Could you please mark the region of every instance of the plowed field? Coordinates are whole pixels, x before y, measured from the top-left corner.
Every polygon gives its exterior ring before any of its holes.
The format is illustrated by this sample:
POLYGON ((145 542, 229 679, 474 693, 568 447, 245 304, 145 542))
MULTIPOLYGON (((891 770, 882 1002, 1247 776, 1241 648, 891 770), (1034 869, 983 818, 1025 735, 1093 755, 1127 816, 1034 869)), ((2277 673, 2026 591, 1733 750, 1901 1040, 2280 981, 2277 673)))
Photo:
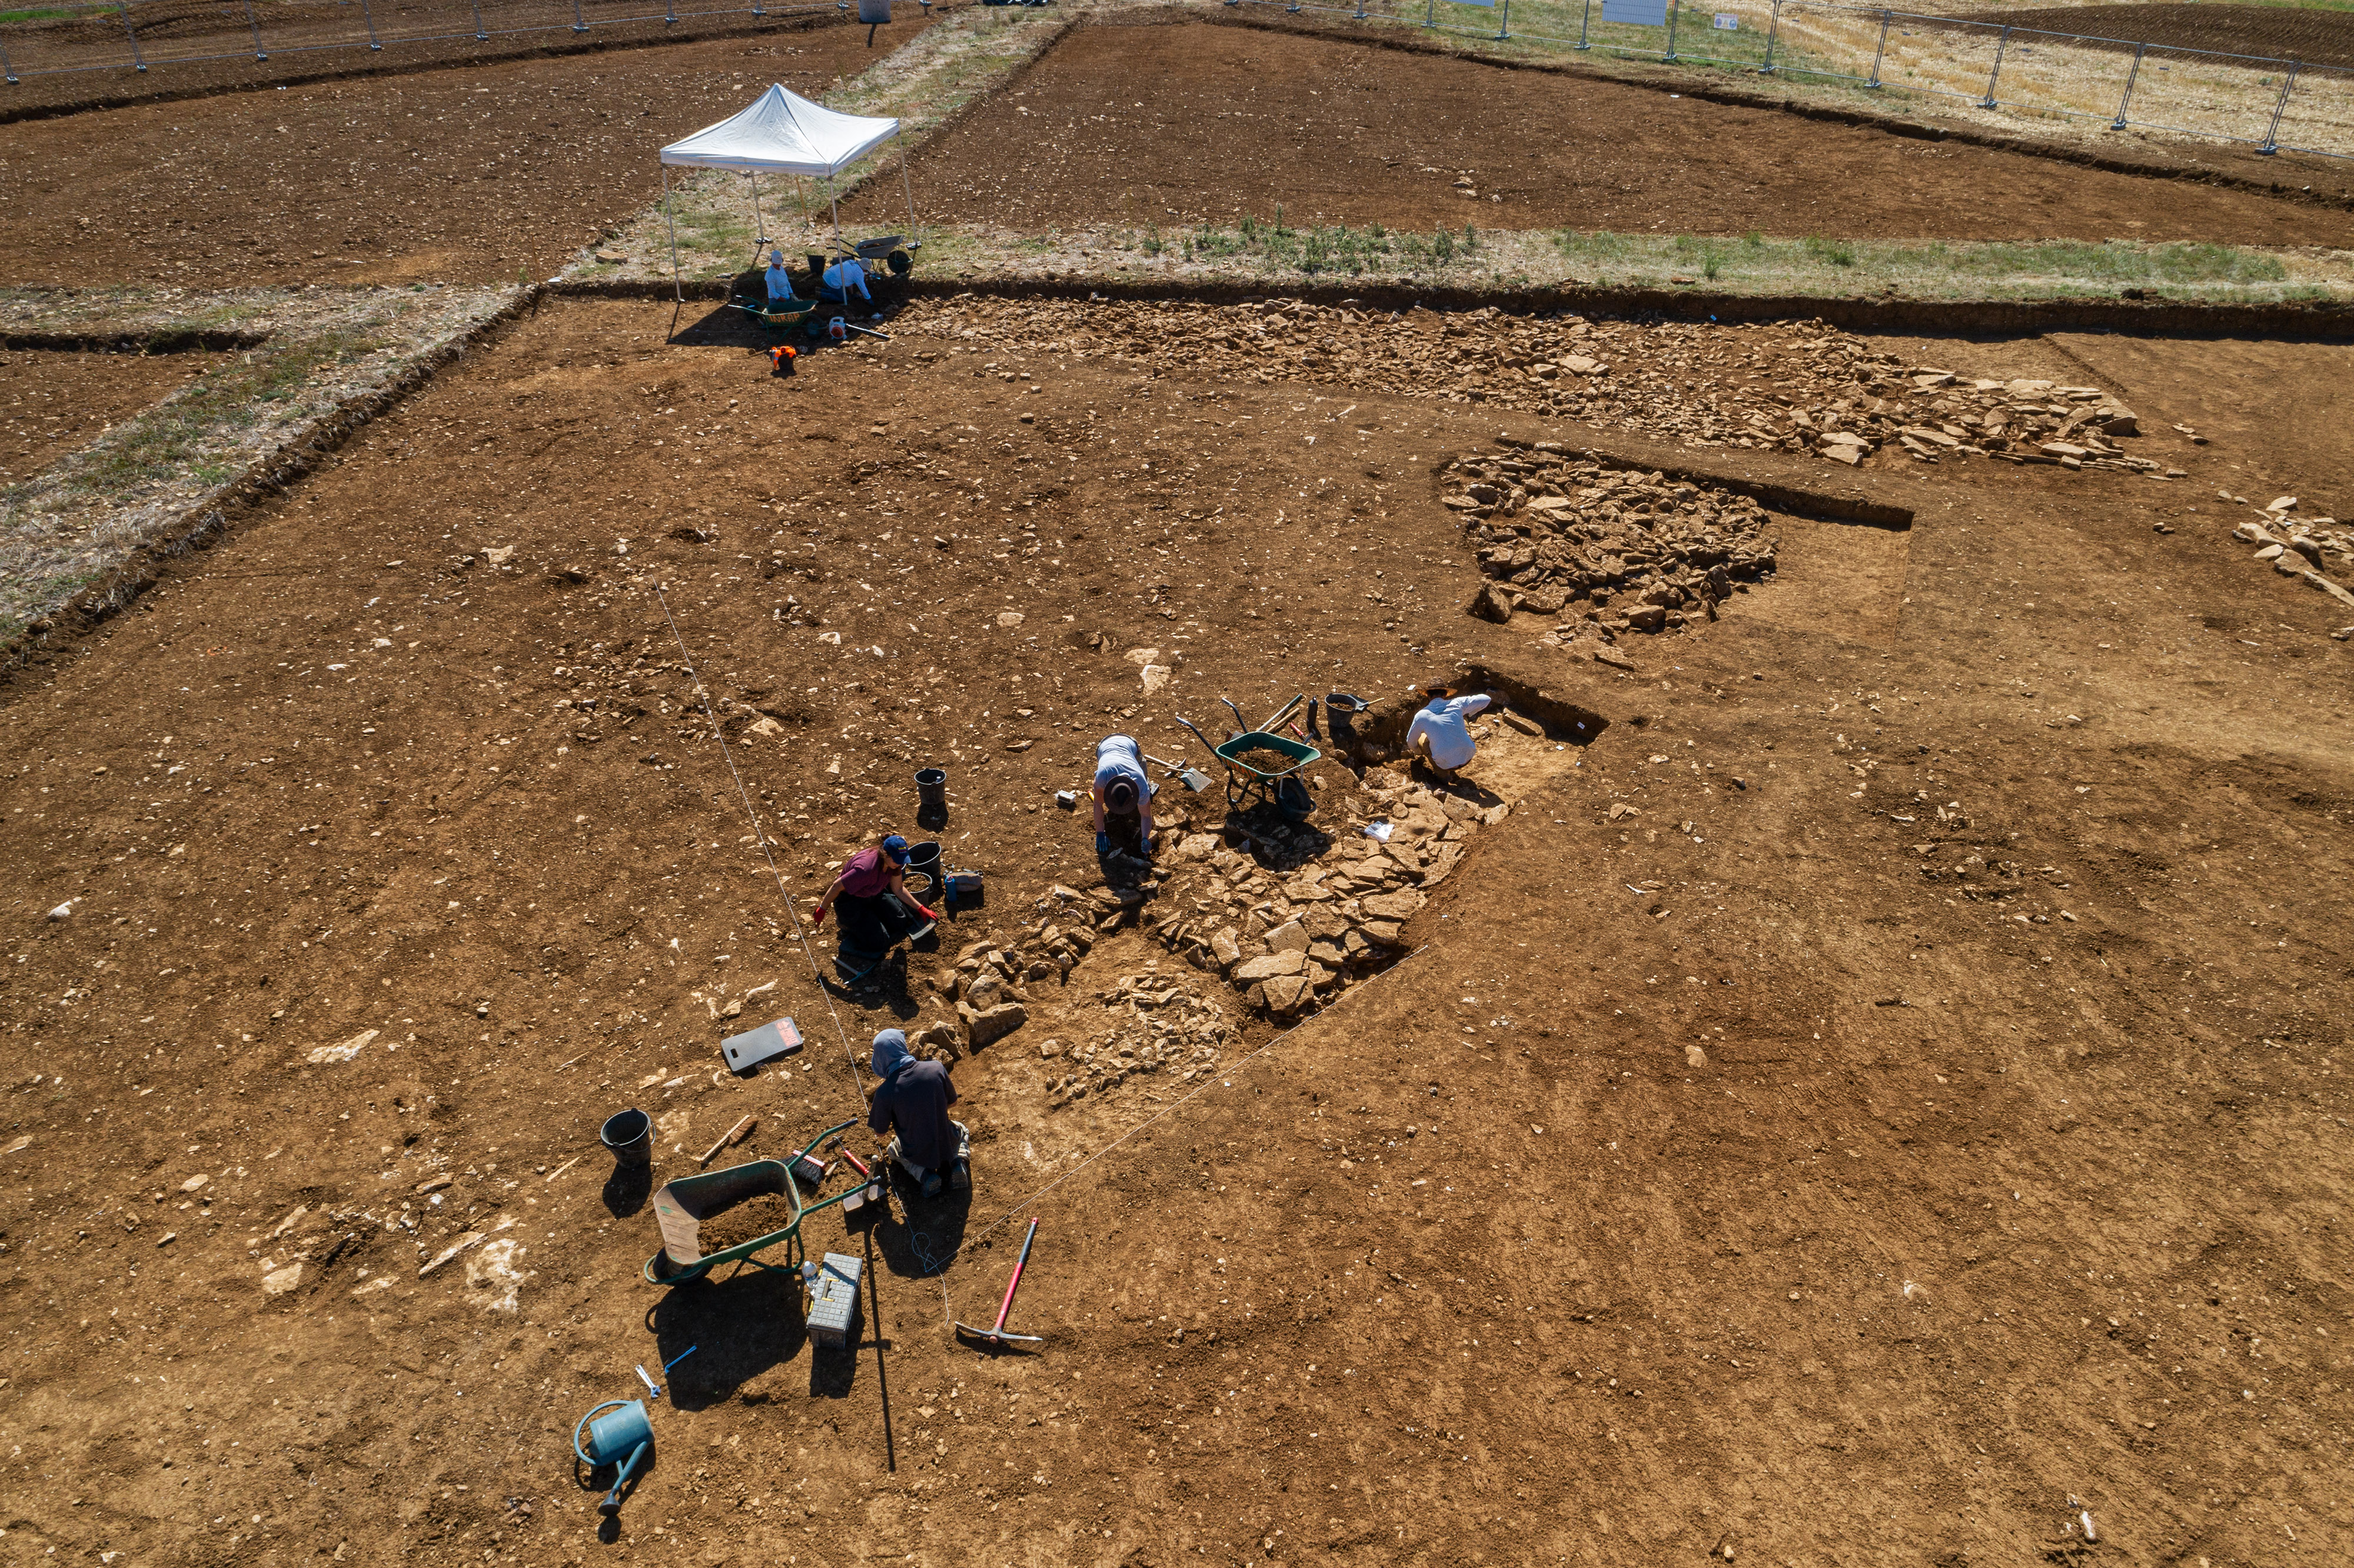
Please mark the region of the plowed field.
MULTIPOLYGON (((70 284, 136 280, 200 288, 257 283, 483 281, 548 276, 602 226, 639 211, 660 193, 659 146, 739 110, 773 80, 811 97, 873 63, 864 28, 836 24, 766 37, 544 58, 125 108, 6 126, 0 196, 17 216, 0 231, 0 276, 16 282, 70 284)), ((769 200, 787 195, 771 180, 769 200)))
POLYGON ((2013 8, 1970 14, 1969 21, 2200 51, 2298 60, 2316 65, 2354 69, 2354 12, 2293 5, 2224 4, 2120 4, 2094 5, 2013 8))
MULTIPOLYGON (((1036 230, 1057 225, 1230 225, 1241 217, 1427 228, 1433 226, 1895 238, 2206 239, 2260 244, 2343 243, 2346 216, 2235 191, 2102 171, 1996 150, 1925 141, 1605 81, 1278 31, 1162 19, 1140 25, 1094 25, 1076 32, 1021 79, 918 150, 912 167, 928 214, 1036 230)), ((885 222, 896 195, 878 188, 862 199, 885 222)))
POLYGON ((44 351, 0 351, 0 482, 30 478, 64 454, 92 443, 117 421, 144 408, 221 357, 196 353, 152 355, 44 351))

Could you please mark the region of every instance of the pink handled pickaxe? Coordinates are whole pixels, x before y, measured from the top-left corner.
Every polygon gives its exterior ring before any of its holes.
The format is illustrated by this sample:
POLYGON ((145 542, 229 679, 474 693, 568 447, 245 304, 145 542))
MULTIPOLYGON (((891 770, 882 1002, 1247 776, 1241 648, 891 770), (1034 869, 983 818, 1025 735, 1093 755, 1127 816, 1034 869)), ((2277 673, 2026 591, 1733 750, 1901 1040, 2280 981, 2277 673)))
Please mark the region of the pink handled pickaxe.
POLYGON ((957 1332, 992 1345, 1000 1345, 1009 1342, 1043 1343, 1043 1337, 1005 1333, 1004 1327, 1023 1272, 1039 1224, 1034 1217, 1029 1224, 1023 1245, 993 1327, 984 1330, 957 1321, 953 1326, 957 1332))

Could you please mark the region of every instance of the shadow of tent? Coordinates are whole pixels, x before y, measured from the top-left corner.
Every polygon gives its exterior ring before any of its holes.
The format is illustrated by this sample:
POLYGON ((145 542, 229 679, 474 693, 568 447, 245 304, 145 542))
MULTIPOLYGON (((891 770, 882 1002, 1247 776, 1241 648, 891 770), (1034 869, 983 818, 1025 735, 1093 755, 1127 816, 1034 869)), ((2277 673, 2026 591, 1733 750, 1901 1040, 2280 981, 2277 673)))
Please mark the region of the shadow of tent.
POLYGON ((800 1284, 793 1273, 769 1268, 748 1267, 731 1277, 671 1288, 648 1314, 661 1362, 672 1361, 692 1347, 695 1351, 671 1370, 666 1393, 671 1404, 682 1410, 701 1410, 727 1401, 747 1382, 797 1355, 807 1339, 800 1284))
POLYGON ((705 313, 676 329, 668 341, 677 345, 737 347, 764 354, 775 343, 790 343, 800 346, 805 340, 801 327, 774 332, 764 325, 760 318, 731 302, 720 302, 711 307, 705 313))

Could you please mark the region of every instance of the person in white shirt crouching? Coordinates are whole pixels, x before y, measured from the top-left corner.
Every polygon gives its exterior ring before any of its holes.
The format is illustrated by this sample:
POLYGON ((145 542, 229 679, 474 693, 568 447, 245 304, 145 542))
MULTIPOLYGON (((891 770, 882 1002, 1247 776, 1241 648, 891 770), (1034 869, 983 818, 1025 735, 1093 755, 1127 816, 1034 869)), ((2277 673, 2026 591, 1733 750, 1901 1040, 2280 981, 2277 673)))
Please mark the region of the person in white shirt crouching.
POLYGON ((1426 704, 1412 719, 1405 744, 1409 755, 1443 779, 1451 779, 1476 758, 1477 744, 1469 732, 1465 720, 1487 707, 1492 699, 1482 693, 1453 697, 1448 687, 1437 685, 1426 688, 1426 704))

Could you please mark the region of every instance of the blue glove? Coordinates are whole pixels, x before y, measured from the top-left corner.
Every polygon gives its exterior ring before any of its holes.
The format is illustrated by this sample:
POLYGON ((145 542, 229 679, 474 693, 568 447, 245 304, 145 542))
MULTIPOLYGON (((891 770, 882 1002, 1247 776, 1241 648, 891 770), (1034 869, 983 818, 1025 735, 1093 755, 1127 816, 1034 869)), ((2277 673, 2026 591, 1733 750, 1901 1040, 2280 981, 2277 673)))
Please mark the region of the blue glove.
POLYGON ((1111 846, 1108 835, 1103 832, 1098 832, 1096 836, 1095 843, 1097 854, 1101 855, 1108 853, 1111 846))

